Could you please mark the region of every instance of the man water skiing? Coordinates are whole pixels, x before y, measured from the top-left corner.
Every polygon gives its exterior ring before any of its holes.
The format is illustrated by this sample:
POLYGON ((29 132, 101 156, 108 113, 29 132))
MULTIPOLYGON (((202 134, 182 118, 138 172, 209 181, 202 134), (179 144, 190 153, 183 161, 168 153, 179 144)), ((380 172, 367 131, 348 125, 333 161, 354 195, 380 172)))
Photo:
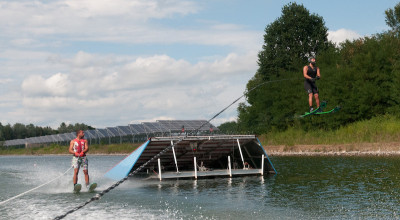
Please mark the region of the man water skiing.
POLYGON ((316 103, 318 109, 320 105, 319 98, 318 92, 319 93, 318 89, 315 83, 315 80, 318 80, 320 77, 320 71, 318 67, 316 65, 316 61, 314 57, 310 57, 312 58, 309 58, 309 65, 303 67, 303 75, 305 79, 304 83, 304 87, 308 94, 309 106, 309 110, 310 112, 314 111, 313 104, 312 100, 314 95, 316 103))
POLYGON ((72 163, 73 168, 74 166, 74 174, 73 179, 74 187, 77 183, 78 179, 78 175, 80 167, 83 167, 83 170, 85 177, 86 186, 89 187, 88 161, 86 155, 87 151, 88 153, 89 147, 87 142, 88 141, 84 139, 84 131, 79 129, 76 133, 77 137, 70 142, 69 153, 73 154, 72 163))

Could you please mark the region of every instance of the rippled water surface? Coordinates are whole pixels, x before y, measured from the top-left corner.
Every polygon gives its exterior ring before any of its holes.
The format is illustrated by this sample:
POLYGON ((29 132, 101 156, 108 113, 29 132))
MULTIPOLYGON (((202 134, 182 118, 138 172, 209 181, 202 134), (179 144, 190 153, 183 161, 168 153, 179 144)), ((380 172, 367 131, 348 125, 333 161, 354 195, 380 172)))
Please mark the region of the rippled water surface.
MULTIPOLYGON (((83 218, 88 219, 283 219, 388 219, 399 218, 400 196, 400 157, 272 157, 270 158, 278 172, 276 176, 204 179, 198 180, 151 181, 132 178, 103 196, 101 200, 92 203, 80 210, 69 215, 65 219, 83 218)), ((0 206, 0 219, 50 219, 60 215, 83 203, 96 194, 83 191, 80 195, 72 193, 72 170, 65 175, 50 184, 0 206)), ((0 202, 5 200, 42 184, 61 175, 69 168, 71 156, 1 156, 0 161, 0 202)), ((89 171, 91 180, 99 184, 98 193, 114 183, 102 176, 124 157, 121 156, 89 156, 89 171)), ((79 182, 83 183, 83 174, 80 173, 79 182)))

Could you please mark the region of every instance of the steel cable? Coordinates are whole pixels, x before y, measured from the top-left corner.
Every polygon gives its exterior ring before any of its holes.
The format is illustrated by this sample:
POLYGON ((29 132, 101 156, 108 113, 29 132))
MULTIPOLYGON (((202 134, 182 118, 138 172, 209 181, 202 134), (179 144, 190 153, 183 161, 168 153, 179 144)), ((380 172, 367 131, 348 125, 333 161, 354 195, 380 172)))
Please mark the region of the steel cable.
MULTIPOLYGON (((185 138, 182 138, 172 145, 169 146, 163 150, 148 161, 129 174, 124 178, 120 180, 106 189, 99 193, 94 196, 81 205, 78 206, 68 211, 64 214, 53 218, 57 220, 65 218, 68 215, 82 208, 92 202, 96 200, 98 200, 104 195, 124 182, 128 179, 128 177, 132 176, 143 169, 145 167, 150 163, 161 156, 161 155, 165 153, 173 147, 180 143, 185 138)), ((291 78, 289 79, 273 80, 261 83, 250 89, 226 107, 219 112, 206 122, 201 125, 200 127, 195 130, 196 134, 204 125, 208 124, 226 110, 238 101, 243 97, 248 94, 252 91, 264 85, 269 83, 285 81, 299 79, 297 78, 291 78)))

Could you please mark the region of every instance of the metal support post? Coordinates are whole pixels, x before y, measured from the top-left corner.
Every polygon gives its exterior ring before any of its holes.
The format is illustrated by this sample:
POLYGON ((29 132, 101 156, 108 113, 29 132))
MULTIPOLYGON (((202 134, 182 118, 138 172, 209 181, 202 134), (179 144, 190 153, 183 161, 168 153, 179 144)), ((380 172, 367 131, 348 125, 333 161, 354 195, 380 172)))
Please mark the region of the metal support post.
POLYGON ((228 156, 228 172, 230 177, 232 177, 231 163, 230 156, 228 156))
POLYGON ((238 138, 237 141, 240 153, 243 165, 243 169, 245 169, 245 163, 242 152, 239 140, 238 138))
POLYGON ((159 176, 160 182, 162 180, 161 171, 161 165, 160 158, 158 158, 158 166, 159 172, 159 176))
POLYGON ((262 154, 261 168, 261 175, 263 175, 264 169, 264 154, 262 154))
POLYGON ((195 179, 197 179, 197 164, 196 157, 194 157, 194 167, 195 175, 195 179))

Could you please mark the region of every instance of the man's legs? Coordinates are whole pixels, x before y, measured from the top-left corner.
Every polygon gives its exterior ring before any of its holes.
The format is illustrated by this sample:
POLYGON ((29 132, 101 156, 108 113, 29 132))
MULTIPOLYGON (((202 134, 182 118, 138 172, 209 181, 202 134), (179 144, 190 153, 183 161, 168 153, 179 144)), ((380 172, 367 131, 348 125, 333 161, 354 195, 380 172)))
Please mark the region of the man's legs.
POLYGON ((88 161, 87 157, 84 157, 82 161, 83 170, 85 177, 86 186, 90 185, 89 184, 89 180, 88 167, 88 161))
POLYGON ((307 94, 309 95, 309 106, 312 107, 313 105, 312 101, 313 95, 312 93, 307 94))
POLYGON ((309 93, 308 96, 309 94, 309 112, 310 112, 314 111, 312 99, 313 99, 313 93, 309 93))
POLYGON ((74 169, 73 182, 74 186, 77 182, 78 180, 79 167, 74 169))
POLYGON ((85 176, 85 179, 86 185, 89 185, 89 177, 88 170, 86 169, 84 169, 83 172, 85 176))
MULTIPOLYGON (((319 97, 318 93, 315 93, 314 95, 315 101, 316 99, 317 109, 320 105, 319 97)), ((312 98, 312 97, 311 96, 311 98, 312 98)))

